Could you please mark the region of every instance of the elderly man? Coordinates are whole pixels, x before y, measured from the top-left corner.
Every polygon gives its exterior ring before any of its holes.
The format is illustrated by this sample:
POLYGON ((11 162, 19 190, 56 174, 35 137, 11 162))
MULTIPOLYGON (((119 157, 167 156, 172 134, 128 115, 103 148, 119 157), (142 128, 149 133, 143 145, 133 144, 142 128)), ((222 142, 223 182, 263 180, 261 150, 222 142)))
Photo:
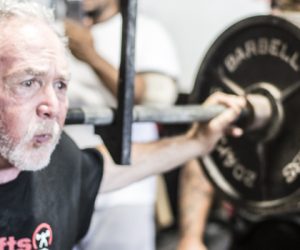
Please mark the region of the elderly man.
MULTIPOLYGON (((245 104, 244 98, 216 94, 207 100, 207 104, 224 104, 228 109, 205 125, 195 125, 187 134, 143 145, 133 145, 133 165, 129 168, 119 168, 113 163, 105 150, 101 153, 94 149, 80 151, 68 137, 63 134, 58 145, 68 106, 66 95, 69 78, 69 74, 65 46, 54 29, 50 13, 37 4, 10 0, 0 0, 0 24, 1 28, 0 47, 1 78, 0 87, 0 202, 0 249, 47 249, 68 250, 83 237, 88 228, 97 192, 103 192, 116 189, 155 173, 166 171, 192 158, 207 154, 236 118, 245 104)), ((240 128, 231 128, 231 133, 236 136, 242 133, 240 128)))

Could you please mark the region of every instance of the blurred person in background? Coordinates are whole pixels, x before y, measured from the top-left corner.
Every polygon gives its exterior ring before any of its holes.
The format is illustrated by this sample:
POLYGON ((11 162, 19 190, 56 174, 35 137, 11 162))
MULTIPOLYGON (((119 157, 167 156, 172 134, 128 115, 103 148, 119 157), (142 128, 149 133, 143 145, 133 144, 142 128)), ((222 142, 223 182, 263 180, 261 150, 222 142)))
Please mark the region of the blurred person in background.
MULTIPOLYGON (((66 33, 69 38, 69 46, 73 56, 71 61, 72 83, 69 90, 70 107, 100 107, 104 106, 117 107, 118 75, 118 68, 120 63, 121 33, 122 19, 120 13, 120 4, 118 0, 82 0, 84 15, 82 25, 71 20, 66 20, 65 25, 66 33)), ((155 227, 154 206, 156 198, 156 177, 151 177, 118 191, 100 196, 97 199, 91 227, 88 234, 78 247, 80 249, 94 250, 98 249, 113 250, 155 250, 155 227)), ((134 80, 134 104, 153 105, 158 106, 171 105, 175 102, 177 95, 177 86, 176 82, 179 74, 179 68, 174 47, 170 38, 166 32, 158 22, 142 15, 138 15, 137 20, 136 43, 136 76, 134 80)), ((93 126, 67 126, 65 130, 76 142, 82 148, 101 145, 102 141, 99 136, 95 135, 93 126)), ((158 139, 158 130, 156 124, 152 123, 133 124, 132 141, 142 143, 158 139)))

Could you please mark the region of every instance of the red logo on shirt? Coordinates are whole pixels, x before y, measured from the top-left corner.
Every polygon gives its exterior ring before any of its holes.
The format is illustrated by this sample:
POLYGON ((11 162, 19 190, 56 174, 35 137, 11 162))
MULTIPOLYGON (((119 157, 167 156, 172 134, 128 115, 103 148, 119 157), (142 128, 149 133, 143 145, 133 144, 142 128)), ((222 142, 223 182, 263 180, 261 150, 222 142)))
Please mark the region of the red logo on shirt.
POLYGON ((35 230, 33 234, 32 239, 28 238, 22 238, 17 240, 14 236, 4 237, 0 237, 0 250, 33 250, 31 249, 38 250, 48 250, 52 243, 53 239, 53 232, 50 226, 46 223, 41 223, 35 230))

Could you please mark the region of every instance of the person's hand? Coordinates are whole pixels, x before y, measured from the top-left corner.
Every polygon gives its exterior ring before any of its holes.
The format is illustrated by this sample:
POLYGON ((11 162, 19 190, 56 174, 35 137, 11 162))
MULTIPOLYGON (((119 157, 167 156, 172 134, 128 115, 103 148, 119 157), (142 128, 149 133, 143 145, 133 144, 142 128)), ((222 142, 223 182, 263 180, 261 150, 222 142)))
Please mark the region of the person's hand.
POLYGON ((207 248, 201 240, 197 238, 193 237, 185 237, 181 238, 178 244, 177 249, 178 250, 207 250, 207 248))
POLYGON ((91 62, 90 61, 96 53, 92 36, 90 30, 86 27, 80 24, 75 21, 69 19, 65 19, 65 31, 67 36, 69 40, 69 47, 73 55, 79 59, 87 63, 91 62))
POLYGON ((202 155, 206 155, 213 149, 220 138, 227 134, 237 137, 241 136, 243 133, 243 129, 233 126, 232 124, 238 117, 245 106, 246 108, 246 98, 237 96, 225 94, 220 92, 216 92, 209 97, 207 99, 204 103, 204 105, 224 105, 227 109, 219 115, 211 120, 207 123, 194 123, 191 129, 189 130, 188 135, 190 138, 194 138, 198 139, 201 144, 201 151, 202 155))

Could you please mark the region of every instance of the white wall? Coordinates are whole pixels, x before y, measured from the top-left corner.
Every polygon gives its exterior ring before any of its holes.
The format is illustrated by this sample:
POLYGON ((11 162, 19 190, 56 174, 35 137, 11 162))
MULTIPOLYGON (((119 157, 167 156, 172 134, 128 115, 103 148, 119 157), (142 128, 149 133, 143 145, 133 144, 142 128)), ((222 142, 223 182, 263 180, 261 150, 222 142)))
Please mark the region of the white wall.
POLYGON ((158 19, 165 27, 169 32, 174 41, 177 50, 182 70, 182 77, 180 81, 180 88, 182 92, 190 92, 202 58, 211 44, 225 28, 237 21, 245 17, 260 14, 265 14, 269 12, 269 0, 138 0, 139 8, 141 12, 158 19))

